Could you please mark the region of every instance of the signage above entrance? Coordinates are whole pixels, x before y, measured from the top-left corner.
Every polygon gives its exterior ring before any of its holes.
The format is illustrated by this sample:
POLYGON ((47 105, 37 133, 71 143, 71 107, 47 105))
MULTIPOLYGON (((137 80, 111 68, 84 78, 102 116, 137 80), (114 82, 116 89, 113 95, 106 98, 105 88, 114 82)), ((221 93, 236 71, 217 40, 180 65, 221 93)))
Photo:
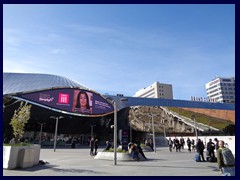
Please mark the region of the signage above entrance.
POLYGON ((22 94, 18 94, 17 97, 45 106, 57 109, 57 110, 66 111, 72 113, 81 114, 85 116, 94 116, 105 115, 110 113, 114 111, 112 104, 110 103, 104 98, 99 94, 95 93, 94 92, 81 89, 71 89, 64 88, 62 89, 57 89, 47 90, 30 93, 22 94))

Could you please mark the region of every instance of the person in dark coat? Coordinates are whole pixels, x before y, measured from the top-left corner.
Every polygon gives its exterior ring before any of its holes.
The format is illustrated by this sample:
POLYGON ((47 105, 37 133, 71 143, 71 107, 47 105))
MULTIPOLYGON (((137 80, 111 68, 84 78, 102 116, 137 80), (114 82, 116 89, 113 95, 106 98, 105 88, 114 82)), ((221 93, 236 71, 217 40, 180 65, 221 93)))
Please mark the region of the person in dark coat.
POLYGON ((205 148, 203 142, 202 143, 201 139, 198 139, 196 146, 197 151, 202 159, 203 162, 205 162, 204 154, 203 153, 205 148))
POLYGON ((209 139, 209 142, 207 144, 207 148, 208 154, 210 158, 214 158, 215 156, 214 152, 215 148, 215 145, 212 141, 212 139, 209 139))
POLYGON ((144 159, 147 159, 144 153, 143 152, 142 148, 141 147, 139 142, 137 145, 137 149, 140 154, 141 154, 144 159))
POLYGON ((139 161, 140 159, 138 155, 139 153, 136 145, 134 144, 135 143, 131 144, 129 151, 129 153, 133 159, 139 161))
POLYGON ((94 150, 94 155, 97 155, 97 151, 99 143, 98 144, 98 139, 95 139, 94 144, 94 148, 95 152, 94 150))
POLYGON ((188 151, 191 152, 191 141, 188 136, 187 141, 188 151))
POLYGON ((173 141, 172 141, 170 137, 168 141, 169 151, 172 152, 173 141))
POLYGON ((94 148, 94 138, 91 138, 89 145, 90 149, 90 155, 93 156, 94 156, 93 152, 94 148))
POLYGON ((106 141, 106 146, 104 150, 104 151, 108 151, 112 146, 110 142, 111 141, 106 141))
POLYGON ((215 147, 216 151, 219 149, 219 143, 218 145, 219 141, 217 138, 214 138, 215 143, 215 147))
POLYGON ((175 142, 176 152, 180 152, 181 150, 180 142, 176 137, 175 142))

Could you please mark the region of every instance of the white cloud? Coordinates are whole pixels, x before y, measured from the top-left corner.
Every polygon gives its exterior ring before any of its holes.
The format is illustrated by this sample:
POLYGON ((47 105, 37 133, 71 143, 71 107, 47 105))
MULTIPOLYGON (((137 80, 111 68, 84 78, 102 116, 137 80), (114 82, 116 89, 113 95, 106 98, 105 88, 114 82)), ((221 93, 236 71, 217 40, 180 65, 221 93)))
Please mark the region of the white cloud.
POLYGON ((22 65, 13 61, 9 59, 3 59, 3 72, 13 72, 20 73, 24 73, 28 72, 28 69, 24 64, 22 65))
POLYGON ((51 52, 49 53, 54 54, 64 54, 66 52, 62 49, 53 49, 49 51, 51 52))

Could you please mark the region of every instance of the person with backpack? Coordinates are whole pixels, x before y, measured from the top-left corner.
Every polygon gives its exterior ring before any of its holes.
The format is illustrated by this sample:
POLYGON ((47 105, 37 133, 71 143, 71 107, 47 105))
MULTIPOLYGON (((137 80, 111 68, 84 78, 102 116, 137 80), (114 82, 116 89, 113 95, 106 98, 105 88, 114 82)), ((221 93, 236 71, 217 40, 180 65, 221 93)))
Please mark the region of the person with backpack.
POLYGON ((225 147, 224 145, 224 141, 221 140, 217 143, 219 144, 219 148, 217 152, 217 158, 218 166, 222 174, 222 176, 235 176, 235 159, 230 149, 225 147))

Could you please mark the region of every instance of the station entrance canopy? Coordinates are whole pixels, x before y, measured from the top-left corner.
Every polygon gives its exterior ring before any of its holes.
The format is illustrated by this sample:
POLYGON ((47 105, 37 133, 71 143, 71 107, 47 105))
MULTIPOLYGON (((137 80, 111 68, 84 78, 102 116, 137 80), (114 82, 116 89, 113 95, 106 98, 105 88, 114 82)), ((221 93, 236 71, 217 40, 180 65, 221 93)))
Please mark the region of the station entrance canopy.
MULTIPOLYGON (((49 124, 46 128, 50 128, 50 130, 46 130, 46 132, 53 132, 54 126, 54 122, 49 116, 64 116, 63 123, 60 123, 59 132, 64 133, 86 133, 91 125, 98 124, 98 129, 106 125, 107 126, 112 123, 114 109, 112 104, 115 101, 117 105, 117 111, 119 111, 126 108, 126 114, 124 110, 119 112, 118 121, 125 129, 128 124, 128 107, 140 106, 159 107, 163 111, 163 107, 191 108, 198 113, 205 112, 203 113, 209 112, 208 110, 223 110, 224 114, 222 119, 228 119, 228 113, 232 113, 232 121, 235 122, 235 104, 218 103, 208 102, 201 102, 181 100, 144 98, 121 96, 102 95, 86 87, 66 78, 54 75, 32 74, 10 73, 3 73, 3 95, 4 115, 4 119, 6 125, 5 129, 9 128, 9 122, 14 111, 19 105, 19 101, 26 101, 34 105, 32 108, 31 120, 28 126, 34 126, 28 129, 36 129, 35 124, 40 122, 49 124), (78 97, 80 93, 84 93, 88 100, 89 106, 85 109, 80 107, 78 102, 80 98, 78 97)), ((214 114, 221 114, 220 111, 213 112, 211 111, 210 117, 214 114)), ((107 130, 103 128, 103 133, 107 130)), ((175 115, 172 119, 176 120, 175 115)), ((181 119, 180 123, 184 121, 181 119)))
POLYGON ((123 96, 125 97, 123 98, 128 100, 126 101, 121 101, 121 99, 124 97, 117 96, 109 96, 109 95, 105 97, 108 98, 112 99, 117 102, 119 108, 117 109, 121 109, 132 106, 161 106, 170 107, 189 108, 209 109, 224 110, 226 110, 235 111, 235 104, 220 103, 212 102, 200 102, 196 101, 178 100, 167 99, 149 98, 127 97, 123 96))
POLYGON ((112 103, 114 100, 117 104, 117 109, 118 111, 125 108, 133 106, 162 106, 169 107, 192 108, 211 109, 222 110, 226 110, 235 111, 235 104, 220 103, 212 102, 201 102, 181 100, 162 99, 150 98, 123 97, 125 100, 121 102, 122 97, 116 96, 103 96, 95 92, 88 90, 84 89, 68 88, 55 88, 57 89, 52 89, 30 92, 12 94, 12 95, 7 97, 19 100, 27 101, 33 104, 47 109, 66 114, 70 115, 86 117, 101 117, 113 113, 114 109, 112 103), (88 108, 80 108, 81 94, 83 94, 87 100, 88 108), (112 102, 108 100, 111 98, 112 102))

